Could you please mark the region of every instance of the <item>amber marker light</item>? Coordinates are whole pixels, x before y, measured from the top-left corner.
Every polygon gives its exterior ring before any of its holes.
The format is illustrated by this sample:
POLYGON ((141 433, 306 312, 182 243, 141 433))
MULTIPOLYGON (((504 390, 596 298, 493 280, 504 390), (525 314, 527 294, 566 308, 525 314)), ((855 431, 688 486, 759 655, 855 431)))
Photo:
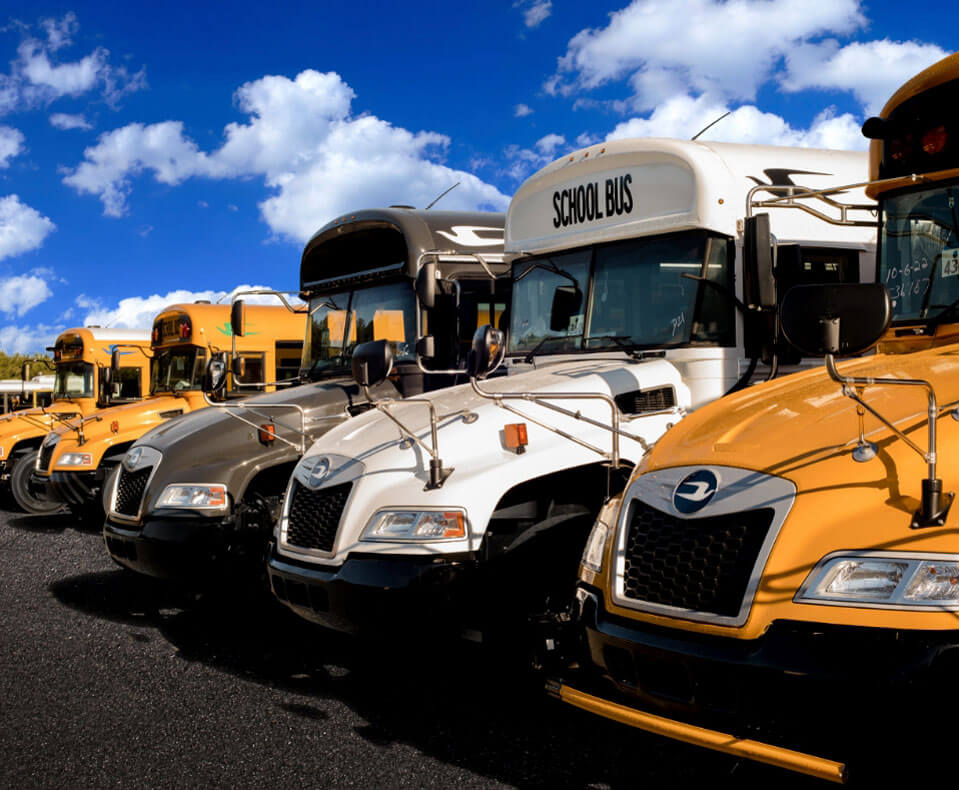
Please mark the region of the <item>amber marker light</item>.
POLYGON ((111 431, 115 434, 117 434, 119 430, 119 424, 117 420, 113 420, 110 425, 110 427, 111 431))
POLYGON ((265 445, 269 445, 275 441, 275 425, 271 424, 264 424, 260 426, 258 433, 260 442, 265 445))
POLYGON ((526 423, 504 424, 504 436, 506 448, 514 451, 518 454, 522 454, 528 444, 527 428, 526 423))

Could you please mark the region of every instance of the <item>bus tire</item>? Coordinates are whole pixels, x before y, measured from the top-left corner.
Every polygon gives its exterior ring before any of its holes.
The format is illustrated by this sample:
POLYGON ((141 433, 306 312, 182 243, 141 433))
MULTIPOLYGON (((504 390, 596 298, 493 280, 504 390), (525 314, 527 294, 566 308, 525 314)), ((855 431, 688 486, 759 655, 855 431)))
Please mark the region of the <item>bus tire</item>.
POLYGON ((32 515, 49 515, 60 511, 62 506, 60 502, 36 495, 30 490, 29 481, 37 459, 38 450, 30 449, 18 456, 14 463, 10 478, 11 493, 16 503, 22 511, 32 515))

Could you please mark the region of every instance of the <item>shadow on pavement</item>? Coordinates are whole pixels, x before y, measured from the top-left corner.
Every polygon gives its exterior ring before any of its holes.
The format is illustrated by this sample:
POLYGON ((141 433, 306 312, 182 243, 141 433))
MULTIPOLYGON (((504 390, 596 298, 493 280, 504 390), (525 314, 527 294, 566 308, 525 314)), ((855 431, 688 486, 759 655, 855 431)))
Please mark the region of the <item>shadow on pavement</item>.
POLYGON ((19 513, 14 515, 9 515, 5 520, 5 525, 13 529, 34 533, 45 534, 58 534, 75 526, 75 520, 68 510, 50 515, 31 515, 19 513))
MULTIPOLYGON (((403 742, 431 756, 501 782, 519 786, 590 787, 668 787, 715 784, 731 778, 739 786, 808 786, 804 778, 658 738, 585 714, 546 697, 541 683, 525 672, 512 671, 475 646, 449 642, 412 640, 416 644, 362 642, 313 626, 264 597, 196 596, 159 581, 120 570, 69 577, 49 586, 52 593, 62 604, 85 613, 142 628, 153 628, 176 649, 182 660, 199 662, 268 686, 319 700, 338 700, 368 722, 352 730, 369 743, 384 748, 403 742)), ((326 720, 330 714, 311 704, 285 702, 277 706, 312 723, 326 720)))

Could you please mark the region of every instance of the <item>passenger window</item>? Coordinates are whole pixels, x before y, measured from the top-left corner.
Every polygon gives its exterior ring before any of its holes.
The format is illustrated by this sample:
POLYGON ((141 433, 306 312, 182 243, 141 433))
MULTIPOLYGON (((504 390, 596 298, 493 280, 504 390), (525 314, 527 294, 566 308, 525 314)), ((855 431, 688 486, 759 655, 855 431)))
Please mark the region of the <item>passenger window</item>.
POLYGON ((114 382, 113 386, 114 390, 114 397, 121 399, 137 399, 141 397, 141 372, 140 368, 134 367, 120 367, 118 380, 114 382))
POLYGON ((282 381, 298 377, 301 362, 303 343, 295 341, 277 341, 275 348, 276 370, 275 380, 282 381))
POLYGON ((256 384, 265 383, 264 370, 265 372, 265 354, 240 354, 245 361, 245 368, 244 375, 239 380, 241 384, 256 384))

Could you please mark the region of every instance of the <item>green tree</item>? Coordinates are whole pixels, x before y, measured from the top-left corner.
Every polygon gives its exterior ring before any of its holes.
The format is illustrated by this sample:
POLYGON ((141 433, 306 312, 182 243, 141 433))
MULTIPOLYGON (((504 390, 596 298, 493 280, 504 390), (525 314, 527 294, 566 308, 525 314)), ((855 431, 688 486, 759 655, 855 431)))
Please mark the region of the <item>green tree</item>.
POLYGON ((30 376, 52 373, 52 369, 38 360, 46 360, 52 364, 52 357, 48 355, 32 355, 16 354, 10 355, 0 351, 0 379, 20 379, 23 362, 30 362, 30 376))

